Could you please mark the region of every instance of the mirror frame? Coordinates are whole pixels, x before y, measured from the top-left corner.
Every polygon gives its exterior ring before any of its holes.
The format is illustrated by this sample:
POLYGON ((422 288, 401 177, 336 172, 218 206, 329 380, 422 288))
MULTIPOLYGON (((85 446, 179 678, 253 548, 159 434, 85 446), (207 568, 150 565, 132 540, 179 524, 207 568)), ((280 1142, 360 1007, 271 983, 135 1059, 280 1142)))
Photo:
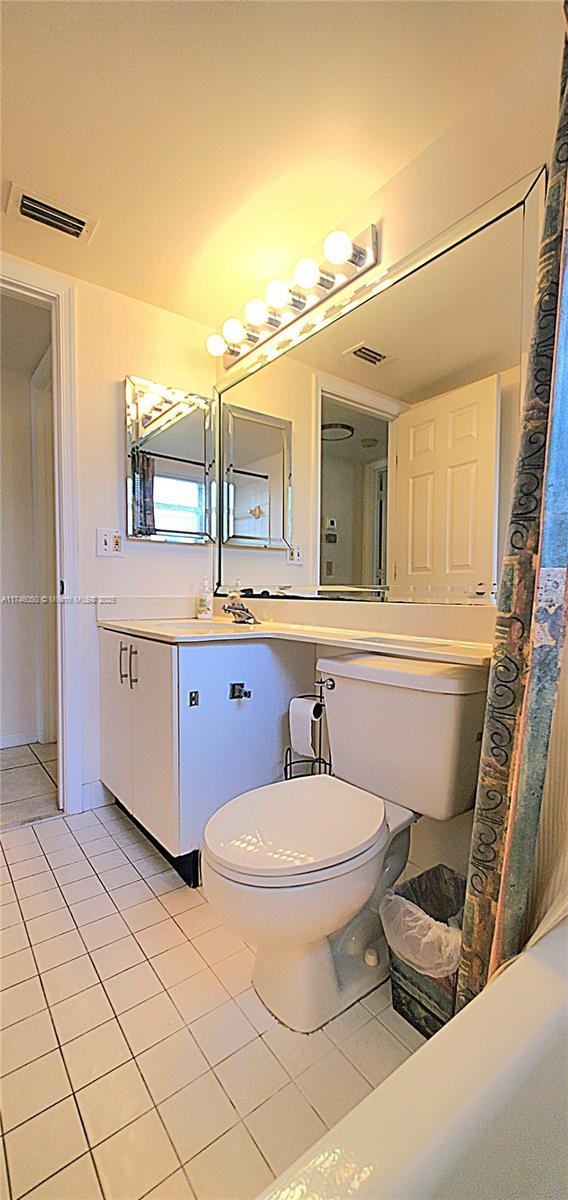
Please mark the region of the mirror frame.
MULTIPOLYGON (((125 426, 126 432, 125 477, 126 533, 127 540, 182 545, 201 545, 217 542, 216 466, 215 457, 216 440, 215 436, 216 404, 215 399, 157 383, 129 374, 124 381, 125 426), (157 394, 162 396, 164 402, 173 406, 180 403, 194 405, 193 412, 201 410, 203 414, 203 462, 195 460, 195 465, 203 467, 203 480, 205 491, 205 529, 194 533, 171 532, 141 533, 135 531, 132 490, 132 451, 137 443, 131 432, 133 420, 132 408, 136 391, 155 389, 157 394)), ((180 421, 191 415, 191 411, 181 416, 180 421)))
MULTIPOLYGON (((526 252, 526 231, 523 240, 521 286, 524 292, 536 269, 539 230, 542 223, 548 174, 547 166, 543 165, 522 178, 385 270, 379 263, 367 276, 363 284, 357 280, 343 289, 339 304, 336 298, 322 305, 316 328, 307 313, 286 327, 284 336, 276 332, 265 339, 243 361, 229 367, 214 390, 218 407, 218 426, 221 431, 222 420, 221 415, 227 393, 234 387, 273 362, 345 315, 454 249, 521 207, 527 220, 526 203, 534 192, 535 208, 530 217, 531 232, 535 237, 534 263, 526 252)), ((385 602, 385 595, 377 595, 376 589, 357 587, 328 589, 314 585, 300 585, 293 592, 286 590, 285 598, 307 600, 342 599, 385 602)), ((530 312, 523 309, 521 323, 521 399, 524 389, 524 380, 530 335, 530 312)), ((222 583, 222 538, 218 538, 216 594, 226 594, 229 586, 222 583)), ((219 528, 223 527, 223 494, 219 487, 219 528)), ((273 589, 255 589, 254 593, 272 597, 276 595, 273 589)), ((456 603, 480 603, 474 597, 456 603)), ((483 599, 482 603, 494 605, 494 600, 483 599)), ((222 462, 220 445, 217 462, 222 462)))
POLYGON ((222 409, 220 424, 220 444, 219 463, 222 480, 220 492, 222 516, 220 527, 221 540, 224 545, 244 547, 250 549, 284 549, 290 547, 292 536, 292 422, 284 418, 275 417, 237 406, 225 404, 222 409), (225 501, 226 492, 229 482, 228 473, 232 468, 232 463, 226 460, 232 449, 232 423, 235 418, 270 426, 281 430, 283 435, 282 492, 282 533, 280 537, 258 538, 230 535, 228 528, 229 509, 225 501))

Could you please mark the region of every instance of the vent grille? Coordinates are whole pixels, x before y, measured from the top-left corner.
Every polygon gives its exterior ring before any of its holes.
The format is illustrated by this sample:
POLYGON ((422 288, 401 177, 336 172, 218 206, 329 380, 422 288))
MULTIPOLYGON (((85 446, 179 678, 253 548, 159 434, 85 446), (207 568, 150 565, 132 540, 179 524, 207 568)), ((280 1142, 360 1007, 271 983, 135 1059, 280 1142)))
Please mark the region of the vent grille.
POLYGON ((362 345, 353 350, 353 356, 361 359, 375 366, 376 366, 385 361, 386 355, 368 346, 362 345))
POLYGON ((60 231, 78 239, 86 228, 86 220, 68 213, 28 194, 24 193, 20 200, 19 210, 21 215, 60 231))
POLYGON ((79 212, 71 213, 55 201, 12 183, 10 189, 6 210, 21 218, 28 219, 81 241, 85 242, 89 241, 95 230, 97 223, 96 219, 79 212))

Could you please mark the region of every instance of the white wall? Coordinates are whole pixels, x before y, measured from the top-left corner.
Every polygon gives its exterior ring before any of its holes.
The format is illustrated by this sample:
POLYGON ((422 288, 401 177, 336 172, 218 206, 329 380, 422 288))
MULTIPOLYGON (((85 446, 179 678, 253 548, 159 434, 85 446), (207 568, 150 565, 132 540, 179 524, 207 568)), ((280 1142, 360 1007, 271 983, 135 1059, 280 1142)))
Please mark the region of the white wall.
MULTIPOLYGON (((36 591, 34 560, 30 379, 27 375, 1 369, 1 425, 0 469, 1 481, 1 587, 3 596, 18 595, 33 596, 36 591)), ((35 741, 37 729, 36 696, 36 637, 38 625, 38 607, 33 604, 2 604, 0 722, 0 743, 3 747, 35 741)))
MULTIPOLYGON (((81 595, 155 596, 196 594, 202 576, 212 576, 212 552, 209 547, 124 541, 124 557, 115 559, 95 557, 95 527, 118 528, 125 535, 125 428, 123 382, 127 373, 212 396, 213 364, 205 350, 206 330, 188 319, 106 289, 77 281, 76 343, 77 347, 77 444, 78 512, 80 545, 79 570, 81 595)), ((95 605, 85 605, 81 613, 82 636, 79 650, 83 693, 83 782, 90 783, 100 779, 98 661, 95 605)))
POLYGON ((321 538, 321 565, 320 582, 322 586, 337 584, 354 585, 361 583, 362 484, 363 466, 357 461, 328 453, 324 449, 322 454, 324 465, 322 473, 321 506, 322 525, 321 538), (324 524, 330 517, 337 521, 337 542, 329 544, 325 542, 324 524), (333 562, 333 572, 329 576, 326 572, 326 561, 333 562))

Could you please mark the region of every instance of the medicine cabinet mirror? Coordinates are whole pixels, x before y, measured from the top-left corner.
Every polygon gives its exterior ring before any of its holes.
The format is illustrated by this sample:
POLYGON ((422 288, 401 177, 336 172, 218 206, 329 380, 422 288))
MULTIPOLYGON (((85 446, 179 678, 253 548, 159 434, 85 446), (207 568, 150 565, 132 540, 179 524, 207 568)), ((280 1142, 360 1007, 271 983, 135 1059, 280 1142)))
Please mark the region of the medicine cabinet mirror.
MULTIPOLYGON (((314 308, 306 332, 262 341, 229 370, 218 395, 223 427, 223 537, 219 546, 219 588, 226 591, 236 585, 269 596, 492 604, 505 544, 519 435, 521 397, 528 344, 545 184, 544 170, 522 181, 388 271, 373 268, 358 291, 320 317, 314 308), (275 501, 264 464, 274 447, 263 443, 263 429, 285 426, 295 470, 285 502, 275 501)), ((278 464, 287 460, 283 447, 278 464)))
POLYGON ((281 548, 289 545, 290 535, 292 478, 291 455, 291 421, 226 404, 223 408, 222 436, 223 486, 223 541, 232 545, 262 548, 281 548))
POLYGON ((216 540, 216 483, 214 475, 214 404, 209 398, 132 376, 125 380, 127 447, 127 534, 129 538, 195 544, 216 540))

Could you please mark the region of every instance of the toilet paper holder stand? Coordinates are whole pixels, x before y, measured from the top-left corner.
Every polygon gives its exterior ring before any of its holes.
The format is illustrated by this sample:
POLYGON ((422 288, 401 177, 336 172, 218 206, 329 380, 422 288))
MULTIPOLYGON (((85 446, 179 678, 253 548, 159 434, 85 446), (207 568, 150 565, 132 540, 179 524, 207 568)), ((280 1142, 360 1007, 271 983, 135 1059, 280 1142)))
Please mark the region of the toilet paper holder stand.
MULTIPOLYGON (((284 779, 289 780, 306 775, 312 775, 331 774, 332 769, 331 756, 326 757, 323 753, 323 719, 318 719, 317 740, 317 754, 311 758, 299 757, 295 758, 291 746, 286 747, 284 762, 284 779)), ((324 678, 316 682, 316 693, 305 694, 300 698, 313 699, 321 708, 321 717, 325 711, 324 691, 335 689, 335 681, 331 678, 324 678)))

